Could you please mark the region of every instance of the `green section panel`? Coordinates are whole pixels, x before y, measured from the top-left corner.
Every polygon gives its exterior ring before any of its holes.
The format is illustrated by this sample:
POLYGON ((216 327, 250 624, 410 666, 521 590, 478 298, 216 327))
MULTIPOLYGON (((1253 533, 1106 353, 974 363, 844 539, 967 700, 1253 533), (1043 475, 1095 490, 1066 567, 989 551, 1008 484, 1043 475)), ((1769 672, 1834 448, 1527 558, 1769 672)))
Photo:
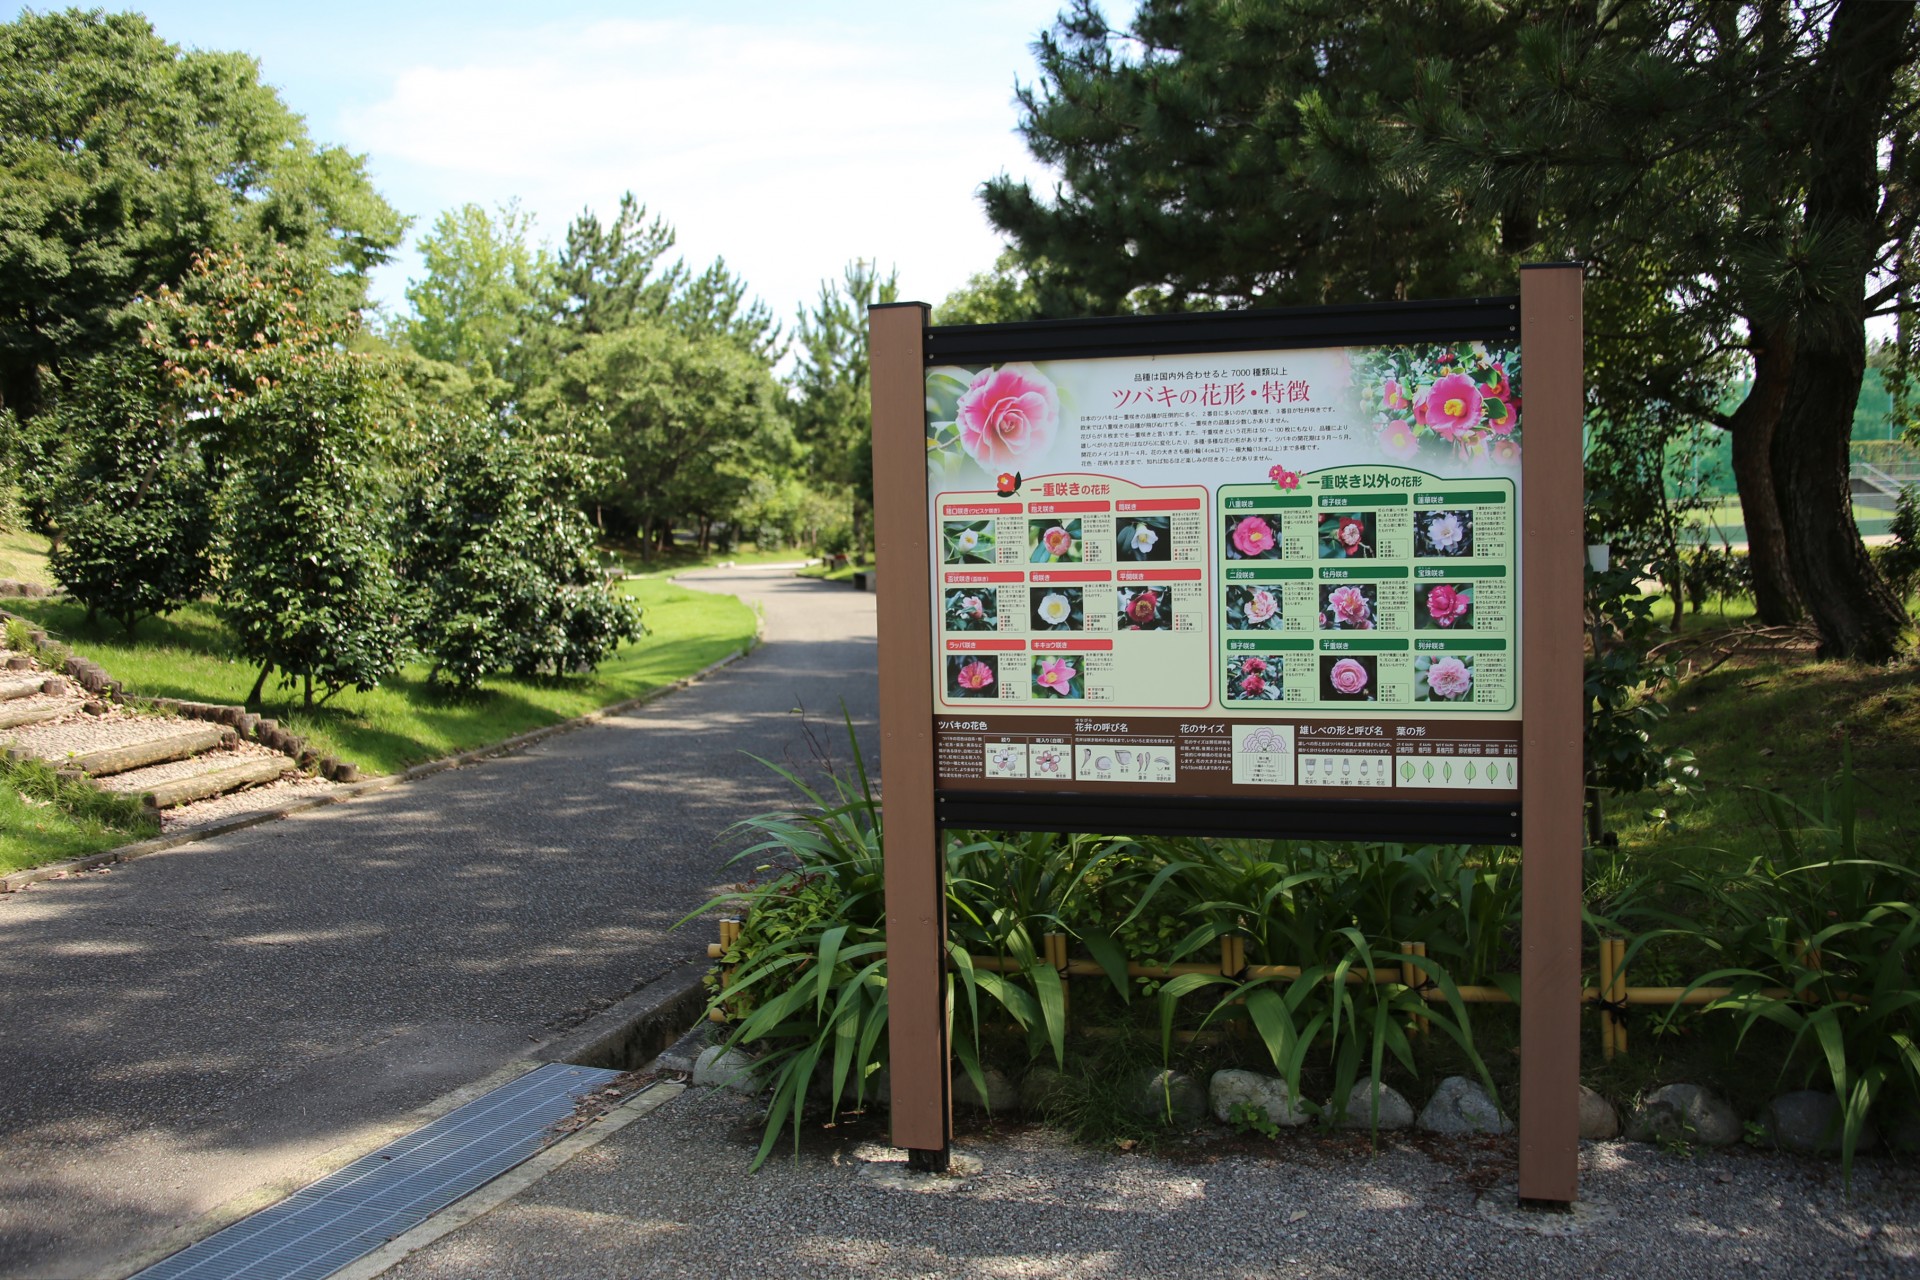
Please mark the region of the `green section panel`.
POLYGON ((1315 641, 1309 638, 1293 639, 1277 638, 1263 639, 1234 639, 1227 641, 1226 648, 1229 653, 1248 652, 1258 653, 1279 652, 1297 652, 1312 651, 1315 641))
POLYGON ((1292 567, 1290 568, 1230 568, 1225 571, 1225 580, 1229 582, 1248 582, 1302 580, 1311 579, 1315 571, 1309 567, 1292 567))
POLYGON ((1381 493, 1358 495, 1322 496, 1317 503, 1321 509, 1365 509, 1377 507, 1404 506, 1409 504, 1410 494, 1401 493, 1381 493))
POLYGON ((1360 566, 1358 567, 1321 568, 1318 575, 1321 580, 1378 580, 1405 579, 1410 575, 1407 566, 1360 566))
POLYGON ((1413 645, 1418 652, 1502 652, 1508 648, 1508 641, 1502 638, 1482 637, 1450 637, 1446 639, 1417 639, 1413 645))
POLYGON ((1441 493, 1421 493, 1414 498, 1414 505, 1443 507, 1461 505, 1485 505, 1504 504, 1510 500, 1509 492, 1497 491, 1465 491, 1441 493))
POLYGON ((1408 640, 1400 639, 1368 638, 1360 639, 1319 640, 1319 649, 1323 652, 1369 652, 1373 653, 1396 652, 1405 652, 1409 644, 1408 640))
POLYGON ((1508 575, 1508 566, 1501 564, 1486 564, 1477 566, 1439 565, 1419 565, 1414 568, 1413 575, 1416 579, 1424 581, 1449 581, 1470 580, 1478 578, 1502 578, 1508 575))
POLYGON ((1251 498, 1228 498, 1221 503, 1225 511, 1264 511, 1306 508, 1312 506, 1313 498, 1309 495, 1297 495, 1251 498))

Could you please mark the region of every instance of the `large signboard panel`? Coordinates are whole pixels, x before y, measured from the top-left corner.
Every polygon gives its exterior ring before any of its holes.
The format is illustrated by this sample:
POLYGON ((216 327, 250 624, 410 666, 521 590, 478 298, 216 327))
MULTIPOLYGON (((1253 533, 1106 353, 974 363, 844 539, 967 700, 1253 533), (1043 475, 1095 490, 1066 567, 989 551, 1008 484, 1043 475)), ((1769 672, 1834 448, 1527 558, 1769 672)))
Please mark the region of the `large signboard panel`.
POLYGON ((1484 341, 933 366, 925 374, 936 786, 955 791, 1161 794, 1165 796, 1515 802, 1520 790, 1521 358, 1513 336, 1484 341))

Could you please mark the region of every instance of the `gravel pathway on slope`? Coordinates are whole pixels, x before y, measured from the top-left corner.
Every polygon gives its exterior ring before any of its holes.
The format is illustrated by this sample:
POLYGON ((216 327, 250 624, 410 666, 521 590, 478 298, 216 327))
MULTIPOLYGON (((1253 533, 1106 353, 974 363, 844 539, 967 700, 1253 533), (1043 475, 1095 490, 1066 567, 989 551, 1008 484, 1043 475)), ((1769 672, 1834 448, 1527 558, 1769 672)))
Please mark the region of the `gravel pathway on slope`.
POLYGON ((1513 1206, 1513 1141, 1390 1139, 1369 1155, 1364 1138, 1290 1134, 1274 1144, 1220 1136, 1154 1158, 1085 1150, 1041 1128, 962 1140, 955 1152, 977 1162, 964 1176, 929 1180, 903 1174, 902 1153, 880 1146, 872 1133, 809 1137, 797 1161, 786 1143, 759 1173, 746 1172, 757 1134, 754 1103, 727 1093, 693 1090, 602 1142, 505 1204, 389 1269, 391 1280, 614 1278, 635 1276, 782 1277, 1265 1277, 1492 1276, 1533 1280, 1570 1275, 1721 1277, 1891 1276, 1920 1274, 1920 1170, 1909 1164, 1862 1162, 1851 1201, 1843 1195, 1837 1165, 1741 1150, 1678 1157, 1641 1144, 1583 1145, 1583 1208, 1574 1216, 1524 1213, 1513 1206))

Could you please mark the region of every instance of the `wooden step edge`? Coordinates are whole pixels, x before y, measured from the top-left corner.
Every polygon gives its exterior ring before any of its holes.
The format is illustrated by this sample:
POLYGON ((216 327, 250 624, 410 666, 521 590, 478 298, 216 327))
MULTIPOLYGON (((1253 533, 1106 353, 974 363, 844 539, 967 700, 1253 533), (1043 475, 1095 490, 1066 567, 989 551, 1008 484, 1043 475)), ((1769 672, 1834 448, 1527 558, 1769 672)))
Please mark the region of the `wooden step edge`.
POLYGON ((273 781, 297 767, 291 759, 277 756, 256 758, 220 769, 172 780, 126 794, 137 795, 147 807, 157 809, 170 808, 260 783, 273 781))
POLYGON ((20 728, 60 718, 78 711, 84 706, 82 700, 73 699, 34 707, 12 706, 0 706, 0 730, 20 728))
POLYGON ((73 755, 61 762, 67 767, 79 770, 95 777, 102 777, 149 765, 187 758, 218 746, 224 741, 225 731, 217 727, 209 726, 119 746, 107 747, 73 755))
POLYGON ((64 682, 58 680, 36 675, 24 678, 0 679, 0 701, 9 701, 45 693, 57 692, 64 682))

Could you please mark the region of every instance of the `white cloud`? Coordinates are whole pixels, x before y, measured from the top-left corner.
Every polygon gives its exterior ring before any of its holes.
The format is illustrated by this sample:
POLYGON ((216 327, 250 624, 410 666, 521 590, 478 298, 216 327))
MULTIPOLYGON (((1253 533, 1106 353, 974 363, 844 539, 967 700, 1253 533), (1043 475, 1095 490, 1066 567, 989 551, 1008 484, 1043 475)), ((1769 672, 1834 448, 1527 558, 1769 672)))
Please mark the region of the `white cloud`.
MULTIPOLYGON (((721 254, 777 311, 788 314, 856 255, 898 265, 905 293, 933 301, 990 263, 999 246, 976 200, 979 183, 1000 172, 1037 173, 1014 131, 1013 80, 1033 75, 1023 45, 1045 18, 1025 27, 1002 19, 995 34, 929 29, 907 50, 866 38, 856 29, 666 21, 608 21, 573 28, 542 27, 458 62, 420 61, 398 73, 384 99, 341 115, 347 146, 370 153, 383 190, 427 225, 438 210, 471 200, 491 205, 517 196, 555 240, 583 206, 608 215, 628 188, 677 228, 682 252, 698 266, 721 254)), ((379 292, 397 303, 401 286, 388 277, 379 292)), ((410 258, 397 274, 418 272, 410 258)))

